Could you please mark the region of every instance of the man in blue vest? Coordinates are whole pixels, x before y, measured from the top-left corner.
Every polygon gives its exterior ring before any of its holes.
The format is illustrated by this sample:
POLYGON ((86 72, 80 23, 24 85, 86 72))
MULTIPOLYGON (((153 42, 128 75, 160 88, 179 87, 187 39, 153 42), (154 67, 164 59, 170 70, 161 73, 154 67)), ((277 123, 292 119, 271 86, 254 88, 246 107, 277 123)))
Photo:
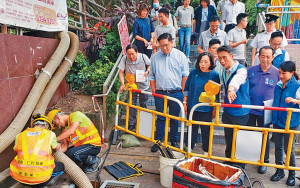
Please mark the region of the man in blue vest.
MULTIPOLYGON (((282 49, 281 48, 282 43, 283 39, 283 35, 282 32, 278 31, 272 33, 269 42, 270 46, 274 49, 275 53, 274 54, 274 58, 272 62, 273 66, 274 66, 277 68, 285 61, 289 61, 290 59, 288 52, 282 49)), ((259 64, 259 60, 258 55, 260 54, 258 54, 255 56, 254 65, 258 65, 259 64)))
POLYGON ((278 31, 277 32, 273 32, 269 41, 271 47, 275 50, 273 62, 272 60, 273 67, 274 65, 277 69, 284 61, 288 61, 290 60, 288 52, 280 48, 282 43, 283 37, 283 36, 282 32, 278 31))
MULTIPOLYGON (((246 105, 250 105, 249 88, 249 84, 247 76, 247 70, 244 66, 233 60, 232 49, 230 46, 226 46, 224 45, 217 49, 218 57, 219 61, 223 68, 221 75, 221 79, 223 83, 225 91, 225 103, 238 104, 246 105)), ((247 125, 250 109, 244 108, 224 108, 224 112, 222 116, 222 122, 228 124, 243 125, 247 125)), ((232 143, 233 129, 229 128, 224 128, 226 144, 225 154, 227 158, 231 158, 231 151, 232 143)), ((238 164, 243 168, 246 167, 242 164, 238 164)))

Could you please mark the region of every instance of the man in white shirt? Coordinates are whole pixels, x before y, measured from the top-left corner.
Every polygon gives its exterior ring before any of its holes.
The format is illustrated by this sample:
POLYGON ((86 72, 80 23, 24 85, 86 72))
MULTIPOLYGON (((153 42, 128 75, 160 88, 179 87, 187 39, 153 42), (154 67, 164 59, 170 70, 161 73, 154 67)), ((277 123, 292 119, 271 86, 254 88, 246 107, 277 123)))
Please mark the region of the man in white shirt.
POLYGON ((170 24, 169 19, 169 10, 165 8, 161 8, 158 12, 158 17, 160 21, 162 24, 157 26, 155 29, 154 39, 153 42, 152 46, 153 48, 153 54, 157 52, 159 45, 157 41, 158 37, 162 34, 164 33, 168 33, 172 35, 172 39, 174 46, 175 44, 176 34, 175 28, 170 24))
POLYGON ((228 38, 225 32, 219 29, 220 21, 218 16, 212 16, 209 21, 209 25, 210 25, 209 29, 201 33, 199 37, 197 51, 200 54, 207 50, 209 46, 209 41, 212 39, 217 39, 221 41, 221 45, 229 45, 228 38))
MULTIPOLYGON (((272 33, 276 31, 279 31, 275 29, 276 23, 276 21, 279 17, 275 15, 270 14, 266 14, 265 17, 266 17, 265 21, 266 31, 263 31, 257 34, 253 40, 251 44, 252 48, 251 61, 251 66, 253 66, 256 54, 260 49, 261 47, 269 45, 269 41, 272 33)), ((281 46, 282 47, 289 45, 284 34, 283 35, 283 40, 281 46)))
POLYGON ((228 33, 229 46, 233 48, 233 49, 234 60, 238 61, 241 64, 245 66, 246 66, 246 62, 245 64, 246 58, 246 45, 248 41, 248 40, 246 37, 246 33, 245 29, 247 26, 247 15, 244 13, 240 13, 237 17, 236 19, 237 25, 234 29, 230 30, 228 33))
MULTIPOLYGON (((218 13, 222 19, 222 14, 225 3, 229 2, 227 1, 229 0, 220 0, 216 8, 216 9, 218 12, 218 13)), ((223 31, 225 27, 225 24, 221 18, 221 27, 223 31)))
POLYGON ((245 5, 242 3, 236 0, 229 0, 229 2, 225 3, 222 14, 222 19, 225 23, 226 24, 225 29, 224 31, 227 33, 236 26, 236 19, 237 15, 241 13, 245 13, 245 5))
POLYGON ((153 0, 153 7, 150 12, 150 18, 152 19, 154 27, 158 26, 160 23, 159 19, 158 18, 158 11, 161 7, 159 3, 159 0, 153 0))

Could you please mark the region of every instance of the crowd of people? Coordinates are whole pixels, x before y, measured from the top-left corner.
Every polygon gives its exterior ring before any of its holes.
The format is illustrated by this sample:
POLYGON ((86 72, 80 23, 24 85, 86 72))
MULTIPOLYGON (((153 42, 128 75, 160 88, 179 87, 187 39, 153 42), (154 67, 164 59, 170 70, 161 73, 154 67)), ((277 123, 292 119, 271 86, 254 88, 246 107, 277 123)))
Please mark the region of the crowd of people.
MULTIPOLYGON (((161 6, 159 0, 154 0, 151 11, 147 4, 140 4, 138 12, 138 17, 133 26, 133 35, 136 41, 126 48, 127 54, 122 60, 119 66, 120 70, 119 77, 121 81, 121 92, 125 87, 124 72, 134 75, 139 89, 148 91, 149 85, 152 92, 173 97, 183 102, 185 112, 181 112, 188 114, 193 106, 199 102, 198 98, 204 90, 204 85, 210 80, 223 85, 223 99, 225 103, 248 105, 264 105, 266 101, 273 100, 273 107, 299 108, 300 102, 300 84, 295 62, 290 61, 288 52, 283 49, 288 43, 283 33, 275 29, 277 16, 270 14, 265 14, 265 22, 266 30, 257 34, 251 43, 252 49, 251 61, 250 65, 246 65, 246 45, 248 41, 245 29, 248 23, 244 4, 236 0, 221 0, 216 7, 212 0, 199 0, 199 7, 190 7, 190 0, 182 0, 182 5, 175 10, 174 16, 170 14, 171 7, 168 3, 161 6), (191 40, 195 34, 196 38, 197 50, 199 55, 195 63, 195 68, 189 72, 189 56, 191 40), (176 34, 179 39, 179 45, 176 49, 176 34)), ((277 129, 285 129, 287 112, 272 111, 272 124, 265 124, 264 119, 264 112, 261 110, 241 108, 225 108, 221 118, 223 123, 249 126, 268 127, 272 126, 277 129)), ((273 133, 272 138, 275 144, 275 164, 283 165, 283 153, 287 151, 289 135, 280 133, 273 133)), ((194 120, 211 122, 215 115, 215 109, 211 107, 198 107, 193 116, 194 120)), ((172 119, 169 123, 170 127, 169 140, 174 147, 178 147, 178 122, 172 119)), ((163 140, 165 132, 165 117, 157 116, 155 139, 163 140)), ((230 158, 231 152, 233 129, 229 128, 224 128, 226 144, 225 156, 230 158)), ((208 151, 209 127, 201 125, 202 148, 206 155, 208 151)), ((300 123, 300 113, 293 113, 290 125, 290 130, 298 130, 300 123)), ((168 101, 169 114, 179 117, 180 109, 178 104, 172 101, 168 101)), ((134 105, 139 97, 140 107, 146 107, 147 98, 142 94, 134 94, 133 101, 134 105)), ((193 125, 192 130, 192 150, 195 146, 198 136, 199 126, 193 125)), ((163 112, 164 108, 164 100, 155 96, 155 103, 156 111, 163 112)), ((270 179, 277 182, 285 176, 283 169, 277 169, 275 173, 270 179)), ((295 171, 290 169, 286 183, 289 187, 295 184, 295 171)), ((129 120, 129 130, 135 129, 136 119, 136 112, 131 111, 129 120)), ((268 136, 264 162, 269 163, 270 140, 268 136)), ((295 166, 294 137, 290 158, 290 166, 295 166)), ((263 175, 267 170, 267 166, 260 166, 257 171, 263 175)), ((159 151, 157 145, 153 145, 151 152, 159 151)), ((242 168, 245 165, 239 164, 242 168)))

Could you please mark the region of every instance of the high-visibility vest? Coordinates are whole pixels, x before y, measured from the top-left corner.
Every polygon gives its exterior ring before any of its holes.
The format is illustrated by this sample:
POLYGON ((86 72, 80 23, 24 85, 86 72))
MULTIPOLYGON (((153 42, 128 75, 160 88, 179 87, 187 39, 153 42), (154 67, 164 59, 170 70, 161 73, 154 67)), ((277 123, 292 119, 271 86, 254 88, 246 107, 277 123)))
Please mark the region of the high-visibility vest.
MULTIPOLYGON (((69 138, 69 140, 75 147, 78 146, 86 144, 89 144, 97 146, 101 146, 101 138, 98 131, 94 125, 92 121, 91 120, 89 126, 83 127, 78 126, 78 127, 75 131, 69 138)), ((70 127, 71 125, 71 119, 73 114, 72 112, 69 116, 69 120, 68 123, 70 127)))
POLYGON ((13 178, 22 183, 31 185, 38 184, 42 183, 50 179, 52 173, 55 166, 54 162, 54 158, 51 153, 51 142, 50 144, 51 136, 51 131, 45 129, 37 128, 27 128, 26 130, 19 134, 14 149, 17 153, 17 155, 10 164, 10 174, 13 178))

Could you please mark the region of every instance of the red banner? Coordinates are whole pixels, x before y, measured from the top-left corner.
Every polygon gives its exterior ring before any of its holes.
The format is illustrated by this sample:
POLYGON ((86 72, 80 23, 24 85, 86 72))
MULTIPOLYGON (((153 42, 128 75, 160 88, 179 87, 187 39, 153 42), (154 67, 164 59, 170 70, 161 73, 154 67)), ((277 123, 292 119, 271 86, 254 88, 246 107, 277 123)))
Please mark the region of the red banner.
POLYGON ((124 15, 118 24, 118 28, 121 42, 122 48, 122 52, 123 50, 124 55, 126 55, 126 46, 130 44, 128 29, 125 15, 124 15))

